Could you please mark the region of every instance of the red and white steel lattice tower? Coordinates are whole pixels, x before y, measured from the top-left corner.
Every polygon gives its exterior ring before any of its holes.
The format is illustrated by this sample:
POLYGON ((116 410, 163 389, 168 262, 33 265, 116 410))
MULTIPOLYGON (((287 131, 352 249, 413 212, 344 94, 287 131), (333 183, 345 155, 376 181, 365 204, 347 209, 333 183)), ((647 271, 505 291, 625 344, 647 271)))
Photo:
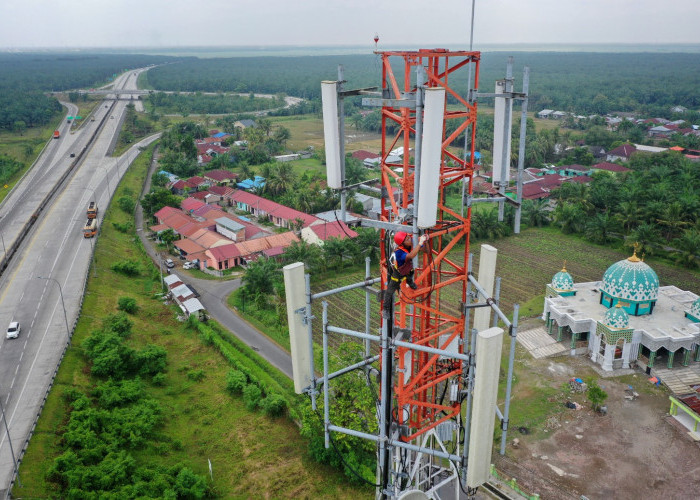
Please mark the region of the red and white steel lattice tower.
MULTIPOLYGON (((424 66, 424 88, 441 87, 445 89, 446 101, 442 131, 436 225, 427 232, 430 237, 418 255, 418 265, 415 271, 416 291, 403 284, 395 297, 393 330, 409 329, 412 343, 435 348, 444 348, 450 344, 463 353, 460 340, 465 329, 464 305, 466 301, 471 209, 462 214, 446 205, 447 187, 453 184, 466 189, 471 196, 473 183, 477 104, 451 88, 458 72, 457 80, 463 89, 467 84, 466 71, 470 65, 474 89, 478 88, 480 52, 439 50, 422 50, 415 51, 381 51, 383 97, 396 100, 416 92, 416 68, 424 66), (464 145, 455 142, 463 132, 468 135, 470 149, 465 156, 464 145), (461 249, 459 258, 455 258, 454 249, 461 249)), ((406 429, 402 436, 403 441, 412 441, 444 421, 454 418, 460 413, 460 398, 444 398, 449 384, 456 382, 460 390, 464 388, 463 361, 397 346, 394 361, 395 373, 392 391, 393 420, 406 429)), ((410 149, 415 145, 417 117, 415 108, 400 107, 400 102, 388 101, 381 109, 382 139, 381 179, 383 191, 381 221, 399 222, 412 204, 418 185, 410 149), (390 162, 390 151, 402 146, 404 153, 401 162, 390 162)), ((387 259, 391 254, 390 238, 382 230, 381 245, 382 289, 387 287, 387 259)), ((414 231, 410 217, 405 230, 410 234, 414 231)))

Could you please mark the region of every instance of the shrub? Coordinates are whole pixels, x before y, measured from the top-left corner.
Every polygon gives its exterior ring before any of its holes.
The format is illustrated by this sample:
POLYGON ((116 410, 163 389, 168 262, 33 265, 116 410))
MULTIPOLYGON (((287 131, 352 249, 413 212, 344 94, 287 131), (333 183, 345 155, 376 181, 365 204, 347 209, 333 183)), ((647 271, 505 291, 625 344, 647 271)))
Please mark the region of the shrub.
POLYGON ((276 417, 282 415, 286 407, 286 402, 283 397, 276 394, 269 394, 266 398, 262 399, 259 404, 263 412, 267 415, 271 417, 276 417))
POLYGON ((261 389, 255 384, 247 384, 243 390, 243 397, 247 410, 254 411, 257 407, 259 405, 262 393, 261 389))
POLYGON ((139 263, 129 259, 119 261, 112 264, 111 269, 114 271, 131 277, 139 275, 141 271, 139 263))
POLYGON ((231 370, 227 373, 226 380, 226 389, 229 393, 234 394, 241 394, 243 390, 247 384, 247 379, 246 375, 242 372, 238 370, 231 370))
POLYGON ((187 378, 194 381, 200 381, 204 379, 205 378, 205 374, 204 370, 200 369, 198 370, 192 370, 187 372, 187 378))
POLYGON ((113 220, 112 224, 114 228, 118 231, 122 233, 128 233, 133 227, 133 223, 130 221, 124 222, 126 223, 122 223, 114 222, 113 220))
POLYGON ((157 373, 157 374, 153 376, 152 381, 153 385, 161 387, 165 385, 166 379, 165 374, 163 373, 157 373))
POLYGON ((121 337, 126 337, 130 335, 133 323, 124 312, 118 312, 120 313, 109 314, 103 321, 103 329, 116 333, 121 337))
POLYGON ((135 207, 135 203, 134 199, 129 196, 121 196, 117 201, 119 208, 123 211, 129 214, 133 213, 135 207))
POLYGON ((136 354, 135 361, 138 367, 138 373, 146 375, 154 375, 165 371, 167 352, 163 347, 150 344, 136 354))
POLYGON ((134 298, 128 297, 120 297, 118 300, 118 304, 117 309, 125 312, 130 314, 134 314, 138 311, 138 307, 134 298))

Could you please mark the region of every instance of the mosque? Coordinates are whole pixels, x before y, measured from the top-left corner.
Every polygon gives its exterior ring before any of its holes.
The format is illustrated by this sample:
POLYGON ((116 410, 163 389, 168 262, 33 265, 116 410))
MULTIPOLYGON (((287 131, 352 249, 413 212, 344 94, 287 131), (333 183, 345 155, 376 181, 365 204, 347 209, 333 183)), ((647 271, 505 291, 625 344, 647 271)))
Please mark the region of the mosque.
POLYGON ((610 266, 603 275, 602 281, 581 283, 575 283, 565 268, 556 274, 546 288, 543 318, 546 322, 546 331, 558 341, 569 343, 572 355, 585 354, 604 371, 626 369, 636 365, 650 373, 651 368, 664 366, 669 369, 700 362, 700 298, 693 292, 681 290, 674 286, 660 286, 656 272, 638 257, 635 250, 633 255, 610 266))

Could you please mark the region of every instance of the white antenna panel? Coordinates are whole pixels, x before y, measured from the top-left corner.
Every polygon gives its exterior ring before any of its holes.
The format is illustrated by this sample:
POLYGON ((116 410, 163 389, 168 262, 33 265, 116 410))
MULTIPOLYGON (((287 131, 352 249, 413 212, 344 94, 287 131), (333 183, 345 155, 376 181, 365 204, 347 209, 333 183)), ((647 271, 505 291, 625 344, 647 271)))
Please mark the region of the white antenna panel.
MULTIPOLYGON (((494 135, 493 158, 493 173, 492 177, 494 183, 499 182, 506 183, 509 181, 511 148, 512 106, 512 99, 508 99, 504 98, 495 98, 494 111, 494 135), (508 123, 506 123, 506 106, 509 106, 508 123), (504 159, 504 143, 506 150, 504 159)), ((505 80, 496 81, 495 90, 496 95, 505 93, 505 80)))
POLYGON ((301 394, 303 389, 310 386, 312 382, 311 361, 309 350, 309 334, 307 326, 303 323, 303 316, 297 312, 305 309, 305 288, 304 263, 296 262, 283 267, 283 272, 286 296, 287 313, 290 336, 290 342, 294 388, 297 394, 301 394))
POLYGON ((338 109, 337 81, 324 81, 321 83, 322 91, 322 102, 324 133, 327 179, 328 186, 333 189, 338 189, 342 188, 341 161, 340 154, 340 143, 338 119, 339 118, 338 109))
POLYGON ((445 102, 445 89, 441 87, 425 88, 423 131, 420 170, 417 224, 419 228, 424 229, 435 226, 437 218, 437 205, 439 192, 440 174, 440 169, 442 158, 442 145, 445 102))

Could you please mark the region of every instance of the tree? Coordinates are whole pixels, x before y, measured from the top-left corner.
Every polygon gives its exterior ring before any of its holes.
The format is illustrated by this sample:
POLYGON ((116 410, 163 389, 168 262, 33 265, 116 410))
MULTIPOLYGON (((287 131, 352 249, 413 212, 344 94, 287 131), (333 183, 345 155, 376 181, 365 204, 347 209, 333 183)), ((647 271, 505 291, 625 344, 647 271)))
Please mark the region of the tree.
POLYGON ((175 241, 179 239, 178 235, 174 231, 173 229, 169 228, 159 233, 158 237, 165 245, 170 253, 170 245, 175 241))
POLYGON ((22 136, 24 132, 25 132, 27 127, 25 122, 21 120, 16 120, 13 124, 12 128, 14 132, 19 133, 20 136, 22 136))
POLYGON ((607 399, 608 395, 594 380, 589 380, 588 384, 588 388, 587 395, 592 405, 592 407, 595 411, 599 410, 603 402, 607 399))
POLYGON ((611 234, 616 228, 615 221, 606 213, 597 213, 593 218, 589 219, 585 226, 585 234, 586 238, 595 243, 605 244, 612 240, 611 234))
POLYGON ((275 130, 274 135, 274 139, 281 144, 283 148, 286 148, 286 143, 291 137, 291 133, 289 129, 280 125, 275 130))
POLYGON ((578 204, 560 202, 555 209, 554 214, 554 220, 564 234, 579 233, 583 230, 585 217, 583 212, 578 204))
POLYGON ((141 204, 148 217, 151 216, 165 206, 169 206, 179 208, 182 198, 172 194, 169 190, 162 188, 158 188, 143 196, 145 197, 141 200, 141 204))
POLYGON ((542 227, 548 225, 550 221, 549 216, 550 210, 548 201, 545 199, 540 199, 538 200, 525 200, 523 204, 523 214, 526 224, 531 227, 542 227))
POLYGON ((309 271, 315 271, 321 266, 321 258, 322 252, 319 246, 307 243, 302 240, 291 242, 291 244, 284 250, 283 258, 285 263, 302 262, 306 265, 309 271))
POLYGON ((692 269, 696 268, 700 259, 698 255, 700 247, 700 232, 696 229, 691 229, 689 230, 685 230, 681 236, 672 242, 678 251, 678 252, 674 254, 674 260, 679 264, 687 268, 692 269))
POLYGON ((252 298, 261 306, 267 305, 269 296, 273 295, 275 282, 280 281, 281 277, 279 266, 274 260, 266 258, 259 258, 256 261, 249 263, 242 278, 244 292, 247 296, 252 298))
POLYGON ((657 242, 659 238, 658 233, 655 227, 648 223, 643 223, 630 233, 627 239, 627 244, 630 246, 639 245, 637 249, 638 253, 651 255, 654 251, 653 245, 657 242))

